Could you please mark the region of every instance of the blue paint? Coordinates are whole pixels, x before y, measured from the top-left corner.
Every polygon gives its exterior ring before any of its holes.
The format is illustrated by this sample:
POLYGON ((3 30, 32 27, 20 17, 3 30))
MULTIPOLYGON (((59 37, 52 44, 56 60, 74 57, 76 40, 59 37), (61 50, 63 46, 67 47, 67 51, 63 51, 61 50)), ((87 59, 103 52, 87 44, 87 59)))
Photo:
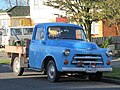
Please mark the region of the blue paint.
MULTIPOLYGON (((101 60, 95 60, 98 62, 100 61, 104 63, 100 64, 96 64, 96 67, 109 68, 111 68, 111 65, 107 65, 106 63, 109 59, 111 62, 111 57, 108 57, 106 54, 107 49, 100 48, 95 44, 91 42, 87 42, 86 40, 71 39, 58 38, 50 39, 49 36, 48 28, 51 27, 73 27, 82 30, 83 34, 86 34, 84 32, 84 31, 82 27, 77 25, 72 24, 60 23, 40 23, 42 24, 37 24, 34 29, 33 33, 32 38, 29 49, 29 66, 33 68, 42 69, 42 65, 44 60, 47 56, 51 56, 53 57, 56 64, 57 69, 62 72, 62 68, 64 67, 75 68, 90 68, 91 66, 87 64, 86 64, 83 66, 77 66, 77 64, 75 64, 71 63, 75 60, 73 58, 78 55, 78 56, 91 57, 96 57, 100 56, 101 58, 101 60), (36 36, 37 28, 43 28, 44 30, 44 39, 42 40, 36 40, 36 36), (66 49, 70 49, 70 54, 69 56, 65 56, 63 53, 63 51, 66 49), (64 60, 68 60, 69 62, 66 66, 64 63, 64 60)), ((84 39, 85 38, 87 37, 84 35, 84 39)), ((88 61, 91 61, 89 58, 88 61)), ((70 38, 70 36, 68 37, 69 38, 70 38)), ((72 32, 71 36, 72 34, 73 34, 72 32)), ((83 59, 82 61, 84 61, 83 59)))

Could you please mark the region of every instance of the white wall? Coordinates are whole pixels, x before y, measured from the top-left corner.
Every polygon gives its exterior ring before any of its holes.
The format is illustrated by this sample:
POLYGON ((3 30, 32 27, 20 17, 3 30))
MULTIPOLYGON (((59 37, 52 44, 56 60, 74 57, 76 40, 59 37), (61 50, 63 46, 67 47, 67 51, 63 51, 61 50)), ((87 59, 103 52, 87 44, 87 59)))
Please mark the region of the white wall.
POLYGON ((0 28, 5 28, 9 26, 10 26, 10 18, 8 14, 6 13, 0 13, 0 28))
POLYGON ((57 14, 65 16, 65 12, 55 9, 54 9, 51 7, 43 5, 43 1, 45 0, 30 0, 30 14, 31 18, 35 24, 38 23, 50 22, 55 20, 57 16, 58 15, 54 15, 57 14))

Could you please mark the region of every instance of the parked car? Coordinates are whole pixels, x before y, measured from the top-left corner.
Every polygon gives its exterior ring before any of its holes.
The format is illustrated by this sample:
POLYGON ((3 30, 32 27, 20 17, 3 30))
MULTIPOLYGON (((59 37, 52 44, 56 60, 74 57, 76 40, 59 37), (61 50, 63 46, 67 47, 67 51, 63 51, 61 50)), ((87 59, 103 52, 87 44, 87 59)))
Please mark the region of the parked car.
POLYGON ((21 27, 11 27, 4 29, 3 29, 2 33, 3 31, 2 36, 2 46, 6 46, 7 44, 7 46, 11 45, 15 45, 18 40, 22 41, 23 40, 24 41, 26 39, 31 39, 31 37, 33 30, 33 26, 25 26, 21 27))

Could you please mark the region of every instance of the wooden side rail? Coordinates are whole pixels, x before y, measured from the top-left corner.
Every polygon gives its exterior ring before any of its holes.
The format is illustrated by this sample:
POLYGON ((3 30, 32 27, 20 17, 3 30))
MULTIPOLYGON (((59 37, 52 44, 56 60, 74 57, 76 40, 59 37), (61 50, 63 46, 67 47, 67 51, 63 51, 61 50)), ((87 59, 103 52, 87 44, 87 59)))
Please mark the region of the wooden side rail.
POLYGON ((5 46, 5 52, 10 53, 16 53, 23 54, 27 54, 26 47, 22 46, 5 46))

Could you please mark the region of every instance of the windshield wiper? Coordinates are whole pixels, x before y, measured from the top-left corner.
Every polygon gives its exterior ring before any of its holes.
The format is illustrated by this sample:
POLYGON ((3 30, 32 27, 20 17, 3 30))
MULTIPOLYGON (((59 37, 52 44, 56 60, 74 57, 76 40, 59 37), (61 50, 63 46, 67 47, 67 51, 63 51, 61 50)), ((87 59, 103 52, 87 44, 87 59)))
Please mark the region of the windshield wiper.
POLYGON ((77 40, 86 41, 83 39, 75 39, 77 40))
POLYGON ((72 37, 60 37, 57 39, 70 39, 77 40, 86 41, 83 39, 79 39, 72 37))
POLYGON ((71 38, 65 37, 59 37, 59 39, 69 39, 71 38))

